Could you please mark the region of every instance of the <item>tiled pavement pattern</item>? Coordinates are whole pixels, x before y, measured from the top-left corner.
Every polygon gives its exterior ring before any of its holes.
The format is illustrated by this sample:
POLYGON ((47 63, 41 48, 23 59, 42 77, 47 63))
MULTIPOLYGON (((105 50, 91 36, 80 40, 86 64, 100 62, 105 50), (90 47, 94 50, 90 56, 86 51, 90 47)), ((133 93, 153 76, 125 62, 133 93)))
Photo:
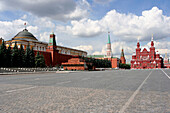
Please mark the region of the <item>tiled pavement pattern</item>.
MULTIPOLYGON (((0 76, 0 113, 118 113, 129 99, 134 93, 151 71, 151 74, 127 108, 124 112, 127 113, 170 113, 170 81, 164 74, 161 70, 141 70, 121 71, 117 71, 113 71, 97 72, 82 72, 74 73, 58 74, 54 73, 29 75, 12 75, 8 76, 6 75, 0 76)), ((168 74, 170 73, 170 70, 163 70, 168 74)))

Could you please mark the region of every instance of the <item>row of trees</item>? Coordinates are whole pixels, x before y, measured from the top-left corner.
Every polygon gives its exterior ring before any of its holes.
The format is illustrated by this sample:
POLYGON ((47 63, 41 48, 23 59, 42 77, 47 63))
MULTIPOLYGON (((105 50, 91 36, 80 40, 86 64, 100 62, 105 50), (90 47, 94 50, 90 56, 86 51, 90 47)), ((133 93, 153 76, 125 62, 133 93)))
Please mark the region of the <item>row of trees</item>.
MULTIPOLYGON (((92 63, 92 66, 95 66, 97 68, 110 68, 111 66, 111 61, 106 59, 107 60, 99 59, 89 58, 85 58, 83 57, 84 60, 89 63, 92 63)), ((119 63, 119 68, 125 69, 129 69, 132 67, 128 64, 125 64, 119 63)))
POLYGON ((88 63, 92 63, 92 66, 95 66, 97 68, 110 68, 111 66, 111 61, 106 59, 105 61, 105 59, 101 59, 89 58, 83 57, 84 60, 88 63))
POLYGON ((125 64, 119 63, 119 68, 126 69, 130 69, 131 67, 129 64, 125 64))
POLYGON ((45 63, 44 56, 39 54, 39 51, 35 57, 35 55, 33 49, 34 48, 30 49, 29 44, 26 49, 27 50, 24 50, 22 44, 19 49, 16 42, 15 43, 15 44, 12 50, 10 46, 8 48, 6 47, 4 41, 3 42, 0 48, 0 67, 45 67, 45 63))

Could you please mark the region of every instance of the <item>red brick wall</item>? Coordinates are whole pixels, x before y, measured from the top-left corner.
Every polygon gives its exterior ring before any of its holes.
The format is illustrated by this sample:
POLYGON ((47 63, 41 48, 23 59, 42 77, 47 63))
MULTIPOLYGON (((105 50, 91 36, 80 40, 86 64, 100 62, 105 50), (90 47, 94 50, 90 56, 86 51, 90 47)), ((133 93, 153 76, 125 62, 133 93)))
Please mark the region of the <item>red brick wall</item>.
POLYGON ((124 57, 121 57, 120 59, 120 63, 125 64, 126 64, 126 61, 124 57))
POLYGON ((111 60, 111 64, 112 68, 118 68, 119 66, 118 67, 118 62, 119 62, 117 58, 112 58, 111 60))
POLYGON ((62 65, 60 64, 66 62, 71 58, 74 58, 72 57, 74 56, 70 55, 61 54, 57 52, 53 53, 56 55, 54 55, 55 57, 53 63, 54 66, 58 65, 62 65))
MULTIPOLYGON (((46 66, 52 66, 52 62, 51 53, 49 52, 39 51, 40 54, 43 54, 45 60, 46 66)), ((35 55, 35 57, 38 51, 34 50, 35 55)))

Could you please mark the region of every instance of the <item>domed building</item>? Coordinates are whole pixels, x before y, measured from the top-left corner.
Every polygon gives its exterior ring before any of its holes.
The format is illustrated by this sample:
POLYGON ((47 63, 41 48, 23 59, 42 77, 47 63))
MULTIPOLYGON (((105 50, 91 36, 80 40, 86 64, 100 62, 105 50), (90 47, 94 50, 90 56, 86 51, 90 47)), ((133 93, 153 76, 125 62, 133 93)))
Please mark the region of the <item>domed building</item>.
MULTIPOLYGON (((22 45, 25 50, 29 44, 31 49, 33 48, 35 55, 39 51, 41 55, 42 53, 45 59, 45 62, 47 66, 56 66, 60 65, 64 62, 66 62, 71 58, 81 56, 85 57, 87 56, 87 52, 85 51, 69 48, 67 47, 59 46, 56 44, 55 35, 54 33, 51 33, 49 39, 49 43, 38 41, 38 39, 31 33, 26 28, 24 29, 14 36, 11 40, 5 41, 6 46, 8 49, 9 45, 12 49, 15 45, 15 42, 17 45, 19 49, 21 46, 22 45)), ((4 39, 0 38, 0 47, 4 39)))
POLYGON ((8 48, 11 44, 11 47, 14 47, 15 43, 16 42, 18 46, 19 49, 21 47, 21 43, 22 45, 25 50, 28 45, 29 45, 31 49, 33 47, 34 50, 42 51, 46 51, 46 49, 48 45, 48 43, 44 42, 38 41, 35 36, 26 29, 22 30, 24 31, 21 31, 10 40, 6 41, 6 45, 8 48))

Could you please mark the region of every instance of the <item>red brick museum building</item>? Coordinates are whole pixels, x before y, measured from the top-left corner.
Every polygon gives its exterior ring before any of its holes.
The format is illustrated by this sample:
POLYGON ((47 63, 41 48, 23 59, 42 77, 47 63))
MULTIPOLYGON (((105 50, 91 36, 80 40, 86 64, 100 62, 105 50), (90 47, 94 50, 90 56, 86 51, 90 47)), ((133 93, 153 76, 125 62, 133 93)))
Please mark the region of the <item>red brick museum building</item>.
POLYGON ((139 40, 137 43, 136 54, 133 54, 132 56, 131 65, 131 69, 147 69, 162 68, 163 66, 163 59, 158 52, 155 51, 155 49, 153 39, 153 35, 152 37, 150 50, 148 50, 145 48, 141 51, 139 40))

